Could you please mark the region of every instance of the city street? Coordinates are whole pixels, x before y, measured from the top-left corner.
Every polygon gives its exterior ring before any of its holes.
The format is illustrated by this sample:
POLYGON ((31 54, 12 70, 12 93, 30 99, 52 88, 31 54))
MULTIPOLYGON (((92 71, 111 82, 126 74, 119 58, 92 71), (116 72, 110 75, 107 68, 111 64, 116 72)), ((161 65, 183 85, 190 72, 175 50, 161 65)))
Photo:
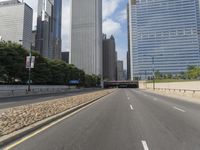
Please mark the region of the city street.
POLYGON ((117 91, 103 98, 92 105, 65 119, 52 126, 39 131, 36 133, 25 138, 20 141, 14 142, 11 149, 16 150, 200 150, 200 105, 182 101, 154 94, 150 94, 137 89, 118 89, 117 91))

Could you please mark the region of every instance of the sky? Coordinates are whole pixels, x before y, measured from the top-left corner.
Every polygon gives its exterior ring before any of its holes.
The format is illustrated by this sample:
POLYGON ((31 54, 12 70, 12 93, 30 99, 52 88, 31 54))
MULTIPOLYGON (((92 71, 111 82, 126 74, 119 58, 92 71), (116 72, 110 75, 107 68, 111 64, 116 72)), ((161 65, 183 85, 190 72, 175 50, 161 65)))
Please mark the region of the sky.
MULTIPOLYGON (((127 43, 127 16, 126 11, 128 0, 102 0, 103 2, 103 33, 107 34, 107 36, 114 35, 116 42, 116 49, 118 53, 118 59, 124 61, 124 67, 126 70, 126 63, 127 43)), ((69 51, 69 41, 70 11, 70 6, 69 4, 70 0, 63 0, 62 19, 62 51, 69 51)), ((36 26, 37 14, 37 0, 24 0, 29 6, 33 8, 34 12, 33 19, 34 17, 33 24, 33 28, 37 27, 36 26)), ((4 1, 2 0, 0 0, 0 1, 4 1)))

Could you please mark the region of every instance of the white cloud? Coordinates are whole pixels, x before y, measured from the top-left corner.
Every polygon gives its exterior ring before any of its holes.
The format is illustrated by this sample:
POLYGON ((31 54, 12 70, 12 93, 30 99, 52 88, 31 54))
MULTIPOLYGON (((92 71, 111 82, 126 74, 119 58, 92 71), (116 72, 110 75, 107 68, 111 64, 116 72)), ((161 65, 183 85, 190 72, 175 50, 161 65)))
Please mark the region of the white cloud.
POLYGON ((119 12, 118 19, 120 22, 126 21, 127 19, 127 8, 124 9, 119 12))
POLYGON ((121 27, 120 23, 114 21, 110 19, 106 19, 103 23, 103 33, 107 34, 109 36, 113 34, 114 35, 116 35, 118 32, 119 34, 119 32, 121 28, 121 27))
POLYGON ((119 5, 121 1, 122 0, 103 0, 103 19, 107 19, 105 18, 112 16, 113 13, 115 12, 119 5))

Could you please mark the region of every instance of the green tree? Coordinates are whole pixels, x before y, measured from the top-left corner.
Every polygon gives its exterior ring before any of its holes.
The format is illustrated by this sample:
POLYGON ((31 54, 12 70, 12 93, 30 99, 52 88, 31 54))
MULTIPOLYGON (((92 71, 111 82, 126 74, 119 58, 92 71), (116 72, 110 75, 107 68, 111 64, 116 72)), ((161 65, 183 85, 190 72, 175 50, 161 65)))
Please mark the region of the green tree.
POLYGON ((25 63, 25 59, 27 55, 27 51, 20 45, 15 43, 7 42, 0 42, 0 63, 1 69, 4 73, 4 77, 5 75, 7 78, 7 83, 11 84, 15 82, 15 79, 18 79, 24 81, 24 75, 26 74, 25 63))

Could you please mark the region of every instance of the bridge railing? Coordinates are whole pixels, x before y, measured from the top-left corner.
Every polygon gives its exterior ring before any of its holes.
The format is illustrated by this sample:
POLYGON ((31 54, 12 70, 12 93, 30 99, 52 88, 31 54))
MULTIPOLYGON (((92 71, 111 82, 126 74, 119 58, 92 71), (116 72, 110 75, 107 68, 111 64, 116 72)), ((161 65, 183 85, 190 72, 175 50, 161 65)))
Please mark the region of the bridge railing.
POLYGON ((6 90, 8 89, 4 90, 0 90, 0 97, 18 96, 27 95, 31 95, 44 94, 53 93, 57 93, 66 92, 70 90, 69 88, 33 88, 35 89, 31 89, 30 93, 27 89, 16 89, 6 90))

